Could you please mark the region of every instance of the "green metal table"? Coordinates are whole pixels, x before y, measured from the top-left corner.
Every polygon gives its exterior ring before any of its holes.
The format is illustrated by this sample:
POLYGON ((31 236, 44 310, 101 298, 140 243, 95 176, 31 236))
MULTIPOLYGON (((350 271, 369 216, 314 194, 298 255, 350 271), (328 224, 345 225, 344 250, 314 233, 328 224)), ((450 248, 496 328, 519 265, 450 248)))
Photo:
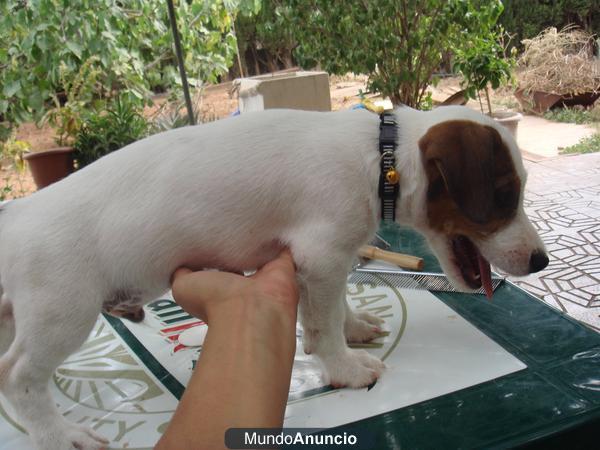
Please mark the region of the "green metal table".
MULTIPOLYGON (((374 449, 434 449, 483 448, 487 449, 523 447, 540 448, 600 448, 600 335, 580 323, 557 311, 510 282, 505 281, 496 289, 492 302, 481 295, 435 292, 438 298, 527 365, 527 369, 447 395, 339 427, 338 432, 357 433, 366 430, 374 440, 374 449)), ((439 271, 439 265, 422 238, 413 231, 392 226, 382 226, 380 233, 392 246, 392 250, 422 256, 425 260, 425 271, 439 271)))

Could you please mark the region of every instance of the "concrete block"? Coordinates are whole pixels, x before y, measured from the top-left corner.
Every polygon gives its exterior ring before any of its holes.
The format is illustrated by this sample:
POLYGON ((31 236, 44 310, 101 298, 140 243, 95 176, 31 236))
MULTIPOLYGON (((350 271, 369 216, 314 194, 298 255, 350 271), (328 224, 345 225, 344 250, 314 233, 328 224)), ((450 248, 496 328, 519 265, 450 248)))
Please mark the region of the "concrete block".
POLYGON ((260 110, 280 108, 321 111, 331 111, 331 103, 328 74, 324 72, 298 71, 271 75, 264 75, 236 80, 239 86, 239 109, 241 113, 260 110))

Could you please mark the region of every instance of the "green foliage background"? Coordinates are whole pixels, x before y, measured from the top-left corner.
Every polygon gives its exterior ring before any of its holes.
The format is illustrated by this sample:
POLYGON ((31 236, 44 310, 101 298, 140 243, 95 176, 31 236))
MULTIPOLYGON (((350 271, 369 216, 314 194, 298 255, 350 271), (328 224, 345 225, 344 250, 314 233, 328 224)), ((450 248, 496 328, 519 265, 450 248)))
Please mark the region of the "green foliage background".
MULTIPOLYGON (((291 26, 290 19, 294 13, 289 0, 261 0, 260 9, 256 14, 239 14, 235 22, 236 32, 245 77, 249 74, 257 75, 266 70, 272 72, 282 68, 288 68, 294 66, 295 62, 293 55, 293 51, 297 45, 296 40, 297 31, 291 26)), ((236 67, 236 76, 241 75, 236 67)))
MULTIPOLYGON (((545 27, 575 23, 591 31, 600 31, 600 2, 596 0, 360 0, 175 0, 187 71, 192 84, 217 82, 234 64, 238 45, 245 74, 288 67, 298 61, 305 68, 320 67, 334 74, 357 73, 369 74, 369 89, 390 96, 394 102, 418 107, 426 103, 426 86, 435 80, 434 74, 451 53, 455 68, 466 76, 470 95, 489 82, 495 87, 507 79, 510 67, 502 60, 502 48, 498 45, 499 23, 511 34, 517 34, 512 45, 537 34, 545 27), (249 64, 243 61, 250 52, 249 64)), ((115 97, 120 90, 143 103, 152 92, 162 92, 179 84, 165 0, 0 0, 0 120, 14 124, 42 118, 47 110, 67 101, 75 80, 86 77, 73 104, 85 110, 93 99, 115 97)), ((10 131, 0 123, 0 142, 10 131)))
MULTIPOLYGON (((368 89, 390 97, 393 103, 419 107, 426 97, 426 89, 434 73, 440 66, 445 52, 452 51, 463 56, 464 66, 475 70, 497 57, 500 50, 494 42, 497 34, 496 22, 503 8, 500 0, 380 0, 375 2, 363 1, 350 2, 342 0, 288 0, 292 13, 290 20, 298 44, 295 54, 301 64, 310 67, 318 64, 329 73, 340 74, 349 72, 369 74, 368 89), (475 60, 472 50, 489 55, 487 59, 475 60)), ((496 67, 483 67, 490 74, 496 67)))
MULTIPOLYGON (((40 119, 48 107, 52 106, 51 98, 65 89, 62 80, 76 77, 81 66, 92 57, 98 74, 94 85, 89 87, 97 97, 112 97, 116 90, 123 89, 139 99, 146 99, 151 91, 162 91, 178 83, 167 10, 165 0, 3 0, 0 5, 0 115, 6 120, 15 123, 40 119)), ((175 0, 187 71, 192 83, 215 82, 233 63, 237 43, 231 26, 240 8, 250 14, 260 6, 259 0, 175 0)))

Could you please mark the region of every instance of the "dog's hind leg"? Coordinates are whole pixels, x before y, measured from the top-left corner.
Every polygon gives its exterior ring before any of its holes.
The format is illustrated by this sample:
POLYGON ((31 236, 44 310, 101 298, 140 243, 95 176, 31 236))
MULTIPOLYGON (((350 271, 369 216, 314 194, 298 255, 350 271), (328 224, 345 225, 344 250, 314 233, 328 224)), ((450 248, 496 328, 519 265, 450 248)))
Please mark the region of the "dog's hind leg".
POLYGON ((82 301, 82 296, 65 295, 46 296, 39 294, 19 297, 17 301, 13 301, 13 313, 16 324, 16 335, 9 349, 0 359, 0 389, 10 402, 38 449, 42 450, 98 450, 107 446, 108 442, 91 430, 69 422, 59 413, 49 391, 49 381, 54 371, 61 362, 84 342, 97 318, 100 308, 100 301, 95 309, 89 300, 82 301))

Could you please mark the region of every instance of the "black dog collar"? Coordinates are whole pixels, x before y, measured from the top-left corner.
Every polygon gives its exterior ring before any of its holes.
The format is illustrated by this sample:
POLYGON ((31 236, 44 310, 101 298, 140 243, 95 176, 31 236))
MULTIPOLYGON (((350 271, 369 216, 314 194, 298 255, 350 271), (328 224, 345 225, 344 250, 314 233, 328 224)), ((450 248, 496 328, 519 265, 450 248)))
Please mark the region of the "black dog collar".
POLYGON ((391 113, 381 113, 380 118, 379 151, 381 155, 380 164, 380 172, 378 193, 381 200, 381 213, 383 221, 391 221, 395 220, 396 203, 399 193, 399 175, 395 166, 396 164, 395 153, 397 141, 397 126, 395 116, 391 113))

